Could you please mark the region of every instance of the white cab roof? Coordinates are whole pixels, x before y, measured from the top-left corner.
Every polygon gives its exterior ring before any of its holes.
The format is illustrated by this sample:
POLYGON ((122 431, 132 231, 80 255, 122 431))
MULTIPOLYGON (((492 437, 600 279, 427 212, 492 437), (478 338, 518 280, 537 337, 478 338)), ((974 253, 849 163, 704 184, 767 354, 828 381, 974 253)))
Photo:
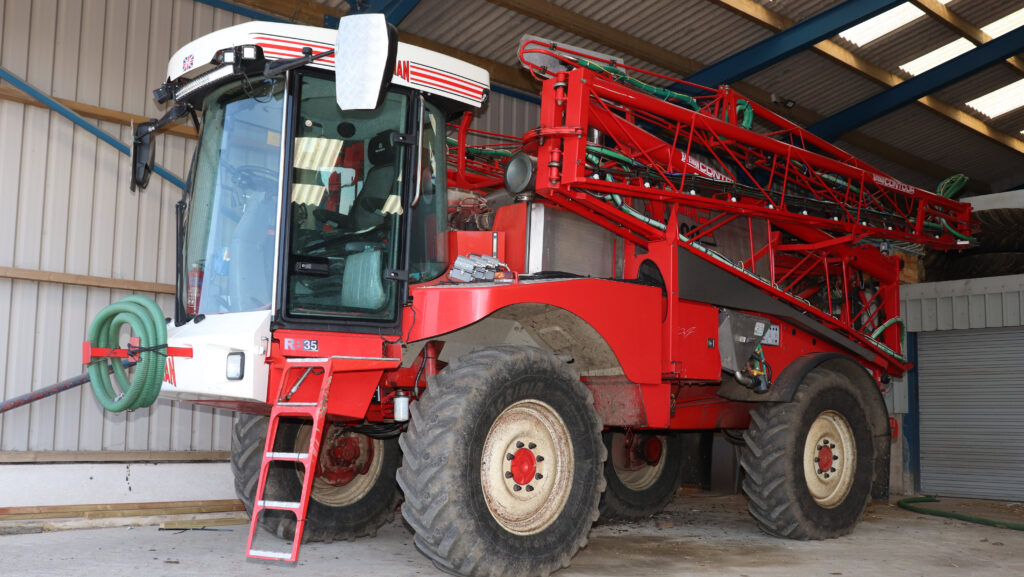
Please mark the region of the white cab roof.
MULTIPOLYGON (((286 59, 302 56, 301 49, 308 46, 316 53, 333 49, 337 32, 331 29, 289 24, 262 22, 249 22, 210 33, 185 45, 172 56, 168 65, 168 82, 182 78, 190 79, 210 69, 212 57, 223 48, 255 44, 261 46, 267 59, 286 59)), ((488 72, 481 68, 439 53, 399 42, 392 84, 410 87, 478 107, 482 104, 490 87, 488 72)), ((310 66, 334 70, 334 57, 326 57, 315 62, 310 66)))

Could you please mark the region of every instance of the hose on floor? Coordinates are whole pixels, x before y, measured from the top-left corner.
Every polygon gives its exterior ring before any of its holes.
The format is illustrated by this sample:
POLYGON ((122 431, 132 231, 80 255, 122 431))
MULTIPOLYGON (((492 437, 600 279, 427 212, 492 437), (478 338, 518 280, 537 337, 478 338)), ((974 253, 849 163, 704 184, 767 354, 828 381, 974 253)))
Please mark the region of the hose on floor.
POLYGON ((88 371, 93 390, 100 404, 108 411, 118 412, 151 406, 157 400, 161 387, 166 356, 167 336, 163 313, 153 300, 141 295, 130 295, 104 308, 94 319, 88 331, 88 339, 96 348, 118 348, 121 327, 126 323, 140 340, 140 344, 136 351, 139 359, 130 382, 124 367, 116 359, 98 358, 89 364, 88 371), (111 369, 120 392, 116 392, 109 375, 111 369))
POLYGON ((898 501, 897 505, 901 508, 917 513, 937 516, 990 526, 1015 530, 1024 531, 1024 524, 997 520, 951 512, 915 506, 914 503, 920 503, 939 502, 937 498, 929 496, 906 498, 898 501))

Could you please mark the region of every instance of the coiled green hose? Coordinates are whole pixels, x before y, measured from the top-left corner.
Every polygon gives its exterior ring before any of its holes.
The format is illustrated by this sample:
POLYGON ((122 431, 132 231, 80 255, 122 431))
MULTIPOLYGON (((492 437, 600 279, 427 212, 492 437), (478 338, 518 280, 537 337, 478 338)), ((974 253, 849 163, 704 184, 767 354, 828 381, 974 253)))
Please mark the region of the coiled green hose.
POLYGON ((97 359, 90 363, 88 370, 93 390, 100 404, 108 411, 118 412, 151 406, 156 400, 161 388, 166 354, 167 334, 163 313, 153 300, 141 295, 130 295, 104 308, 94 319, 88 331, 88 339, 95 348, 118 348, 120 328, 127 323, 140 341, 139 360, 130 384, 125 370, 121 363, 105 358, 97 359), (108 367, 111 363, 118 386, 122 392, 116 392, 110 380, 108 367))

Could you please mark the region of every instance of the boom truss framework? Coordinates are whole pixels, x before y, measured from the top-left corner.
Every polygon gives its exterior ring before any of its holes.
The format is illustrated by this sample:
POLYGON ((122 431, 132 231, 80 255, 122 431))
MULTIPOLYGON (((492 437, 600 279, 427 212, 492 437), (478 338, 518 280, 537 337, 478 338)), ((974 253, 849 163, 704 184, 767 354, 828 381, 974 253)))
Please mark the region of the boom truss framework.
MULTIPOLYGON (((898 375, 907 366, 900 353, 901 334, 898 291, 899 259, 888 253, 893 243, 947 250, 970 244, 970 206, 898 181, 725 86, 714 90, 685 82, 686 94, 655 88, 640 79, 680 81, 538 40, 527 40, 519 51, 522 62, 544 81, 540 126, 523 137, 520 148, 537 156, 537 193, 549 202, 593 220, 643 248, 655 243, 671 243, 741 278, 876 353, 875 367, 898 375)), ((453 176, 459 185, 474 188, 496 182, 495 149, 475 148, 469 154, 478 158, 466 165, 467 124, 462 124, 453 176)))

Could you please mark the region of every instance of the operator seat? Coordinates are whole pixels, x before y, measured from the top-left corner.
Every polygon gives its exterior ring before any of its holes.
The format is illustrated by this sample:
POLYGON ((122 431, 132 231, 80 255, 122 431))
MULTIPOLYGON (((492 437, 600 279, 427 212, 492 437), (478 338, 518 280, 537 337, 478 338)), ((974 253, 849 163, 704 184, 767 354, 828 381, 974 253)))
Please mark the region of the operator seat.
MULTIPOLYGON (((360 195, 356 198, 350 218, 352 231, 365 231, 383 224, 388 215, 384 211, 385 205, 396 189, 395 151, 392 136, 396 131, 386 130, 369 139, 366 155, 373 166, 367 172, 360 195)), ((342 280, 341 305, 345 308, 363 310, 378 310, 387 303, 387 293, 383 283, 384 250, 371 242, 347 257, 342 280)))
POLYGON ((377 134, 369 140, 367 148, 368 161, 373 165, 367 172, 361 192, 354 203, 352 215, 352 231, 363 231, 382 225, 387 215, 383 210, 388 199, 394 193, 396 186, 395 148, 392 139, 395 130, 387 130, 377 134))

